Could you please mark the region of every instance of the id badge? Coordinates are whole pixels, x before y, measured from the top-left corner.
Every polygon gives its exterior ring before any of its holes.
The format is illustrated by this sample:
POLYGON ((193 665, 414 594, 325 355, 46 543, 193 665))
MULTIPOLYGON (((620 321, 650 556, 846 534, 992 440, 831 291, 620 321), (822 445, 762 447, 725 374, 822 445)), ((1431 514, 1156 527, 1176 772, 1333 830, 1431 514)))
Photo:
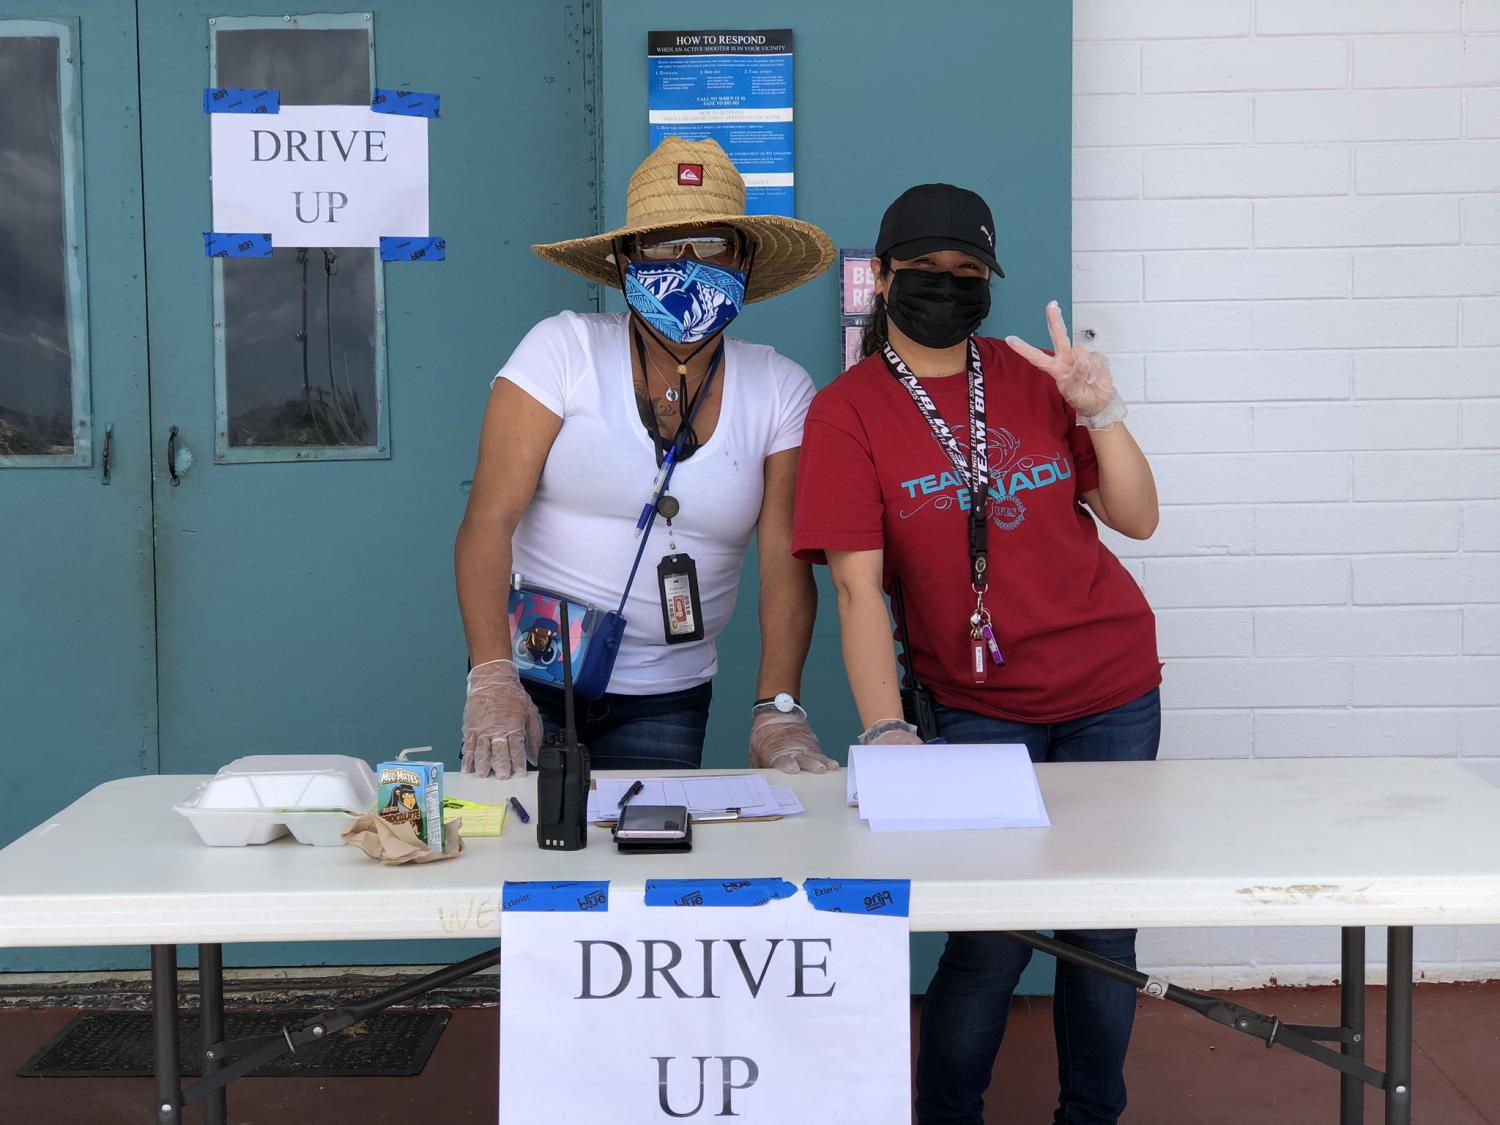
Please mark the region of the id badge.
POLYGON ((702 640, 704 632, 695 562, 689 555, 679 553, 665 556, 658 565, 658 581, 663 617, 665 643, 671 644, 702 640))

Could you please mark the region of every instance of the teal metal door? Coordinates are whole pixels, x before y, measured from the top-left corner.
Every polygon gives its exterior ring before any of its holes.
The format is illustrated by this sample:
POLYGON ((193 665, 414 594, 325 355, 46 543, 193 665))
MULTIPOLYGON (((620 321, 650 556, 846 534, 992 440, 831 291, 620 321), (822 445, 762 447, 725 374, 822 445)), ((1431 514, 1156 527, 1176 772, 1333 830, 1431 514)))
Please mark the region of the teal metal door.
MULTIPOLYGON (((209 772, 240 754, 337 752, 379 761, 410 745, 432 745, 455 764, 466 656, 451 579, 452 540, 465 503, 490 377, 531 324, 564 308, 590 309, 597 297, 586 283, 535 258, 528 245, 596 230, 595 8, 591 0, 477 4, 456 0, 245 18, 204 0, 165 5, 11 0, 0 7, 0 76, 14 96, 0 115, 0 468, 0 740, 15 817, 0 827, 0 844, 98 783, 137 772, 209 772), (369 104, 375 85, 440 93, 443 109, 429 125, 431 230, 446 239, 446 261, 381 264, 378 251, 315 246, 278 248, 270 260, 207 259, 202 232, 213 230, 206 87, 278 88, 284 104, 369 104)), ((461 947, 382 944, 228 951, 231 962, 436 960, 465 954, 461 947)), ((140 950, 6 951, 4 969, 119 968, 141 963, 140 950)))
POLYGON ((455 765, 466 656, 451 581, 452 540, 463 510, 489 378, 532 323, 563 308, 586 308, 593 298, 584 282, 536 259, 528 244, 589 231, 595 226, 589 7, 578 3, 392 3, 330 15, 227 18, 220 0, 186 0, 168 19, 142 12, 140 27, 153 433, 157 451, 157 589, 162 772, 209 772, 235 756, 258 753, 338 753, 379 761, 413 745, 434 745, 455 765), (201 232, 211 230, 209 131, 202 90, 219 86, 280 89, 282 104, 367 104, 374 86, 440 93, 441 117, 430 122, 431 230, 447 239, 446 262, 382 264, 373 249, 278 248, 271 259, 205 259, 201 232), (165 456, 174 428, 176 481, 165 456))
POLYGON ((0 824, 0 845, 104 780, 156 770, 156 691, 144 284, 134 11, 111 0, 71 0, 65 5, 8 0, 0 9, 0 82, 8 93, 0 113, 0 754, 11 815, 0 824))

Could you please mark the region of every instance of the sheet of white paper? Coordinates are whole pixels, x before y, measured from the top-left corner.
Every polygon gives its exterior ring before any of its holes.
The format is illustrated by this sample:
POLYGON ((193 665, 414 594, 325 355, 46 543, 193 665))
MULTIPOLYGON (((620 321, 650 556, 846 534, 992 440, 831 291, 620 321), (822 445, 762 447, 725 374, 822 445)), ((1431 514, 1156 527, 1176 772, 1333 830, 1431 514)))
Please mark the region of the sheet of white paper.
POLYGON ((873 831, 917 831, 1050 826, 1032 763, 1024 745, 930 745, 918 746, 851 746, 849 792, 873 831))
POLYGON ((772 786, 771 790, 775 798, 780 814, 784 816, 800 815, 805 813, 805 808, 794 791, 787 787, 779 786, 772 786))
POLYGON ((274 247, 377 247, 381 237, 425 237, 429 234, 428 118, 376 113, 369 106, 282 106, 278 114, 211 114, 212 197, 214 230, 229 233, 270 233, 274 247))
POLYGON ((637 779, 642 781, 643 789, 630 799, 632 804, 655 804, 684 805, 693 813, 707 814, 737 808, 744 817, 781 815, 782 810, 765 777, 760 774, 674 778, 601 778, 589 796, 588 817, 591 821, 611 820, 616 818, 619 801, 637 779))
POLYGON ((501 916, 502 977, 499 1121, 504 1125, 634 1125, 683 1119, 690 1123, 889 1125, 910 1121, 910 974, 907 918, 814 910, 804 894, 754 907, 645 907, 643 892, 611 885, 607 910, 540 912, 505 911, 501 916), (681 963, 663 970, 668 946, 685 951, 681 963), (579 1045, 602 1040, 608 1043, 581 1056, 579 1045), (649 976, 644 962, 655 950, 659 967, 649 976), (587 1059, 564 1072, 562 1059, 587 1059))

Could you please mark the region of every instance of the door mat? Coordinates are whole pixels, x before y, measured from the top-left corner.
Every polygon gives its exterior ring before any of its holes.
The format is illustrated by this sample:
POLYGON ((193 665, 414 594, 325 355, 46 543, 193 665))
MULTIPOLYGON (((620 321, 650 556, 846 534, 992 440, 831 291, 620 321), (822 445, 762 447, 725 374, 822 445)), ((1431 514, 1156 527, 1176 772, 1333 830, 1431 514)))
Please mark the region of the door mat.
MULTIPOLYGON (((446 1010, 382 1011, 349 1028, 274 1059, 252 1073, 249 1077, 409 1077, 421 1074, 450 1016, 446 1010)), ((16 1072, 21 1077, 126 1077, 154 1075, 154 1037, 150 1012, 85 1012, 79 1014, 16 1072)), ((295 1026, 323 1014, 316 1011, 252 1011, 225 1013, 225 1040, 281 1035, 283 1026, 295 1026)), ((202 1050, 198 1012, 179 1015, 180 1073, 194 1077, 202 1075, 202 1050)))

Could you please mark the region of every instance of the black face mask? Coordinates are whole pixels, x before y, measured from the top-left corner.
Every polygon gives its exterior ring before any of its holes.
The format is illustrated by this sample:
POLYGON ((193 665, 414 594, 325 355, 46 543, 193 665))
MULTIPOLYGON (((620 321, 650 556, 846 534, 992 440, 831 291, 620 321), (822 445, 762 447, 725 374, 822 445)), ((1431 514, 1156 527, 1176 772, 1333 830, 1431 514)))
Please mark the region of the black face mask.
POLYGON ((959 277, 947 272, 933 272, 912 268, 893 271, 886 301, 889 316, 900 330, 918 344, 932 348, 948 348, 961 342, 976 330, 990 312, 991 296, 988 277, 959 277))

